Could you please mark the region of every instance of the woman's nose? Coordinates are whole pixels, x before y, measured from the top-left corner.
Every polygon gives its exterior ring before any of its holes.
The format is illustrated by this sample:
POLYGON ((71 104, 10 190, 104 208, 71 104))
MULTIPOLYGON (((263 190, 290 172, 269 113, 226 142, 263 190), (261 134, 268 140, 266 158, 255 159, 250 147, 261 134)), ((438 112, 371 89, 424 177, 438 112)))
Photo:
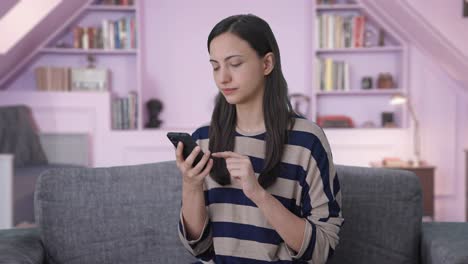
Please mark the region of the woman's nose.
POLYGON ((224 68, 221 68, 220 71, 220 76, 219 76, 221 84, 222 83, 228 83, 230 82, 232 78, 231 79, 231 75, 228 69, 224 68))

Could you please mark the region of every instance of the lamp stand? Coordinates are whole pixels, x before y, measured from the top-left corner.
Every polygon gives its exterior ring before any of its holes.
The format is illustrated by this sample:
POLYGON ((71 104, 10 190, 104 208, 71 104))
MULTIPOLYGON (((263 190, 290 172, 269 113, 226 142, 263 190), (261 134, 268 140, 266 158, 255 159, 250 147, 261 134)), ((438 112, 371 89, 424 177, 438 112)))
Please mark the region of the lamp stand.
POLYGON ((421 164, 420 149, 420 140, 419 123, 411 103, 409 99, 408 100, 407 105, 410 113, 412 117, 414 124, 413 137, 413 141, 414 161, 413 166, 418 168, 421 164))

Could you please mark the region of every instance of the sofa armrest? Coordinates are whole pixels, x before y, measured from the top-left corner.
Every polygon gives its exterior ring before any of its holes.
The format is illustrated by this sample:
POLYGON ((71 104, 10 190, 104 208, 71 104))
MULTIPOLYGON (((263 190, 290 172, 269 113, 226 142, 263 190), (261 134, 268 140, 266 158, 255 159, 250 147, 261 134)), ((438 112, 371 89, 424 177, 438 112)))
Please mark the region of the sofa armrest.
POLYGON ((442 264, 446 263, 459 264, 468 263, 468 223, 458 223, 436 222, 425 222, 422 226, 421 255, 422 264, 442 264))
POLYGON ((18 228, 16 229, 8 229, 0 230, 0 257, 1 255, 0 263, 19 264, 43 264, 45 259, 45 253, 40 239, 39 230, 36 228, 18 228))

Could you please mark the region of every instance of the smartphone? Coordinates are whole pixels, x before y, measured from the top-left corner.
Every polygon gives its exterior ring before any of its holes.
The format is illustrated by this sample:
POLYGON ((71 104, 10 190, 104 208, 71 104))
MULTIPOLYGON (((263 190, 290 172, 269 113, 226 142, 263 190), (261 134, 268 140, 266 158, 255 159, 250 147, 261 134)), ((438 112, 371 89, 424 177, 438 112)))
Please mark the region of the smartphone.
MULTIPOLYGON (((188 157, 196 146, 198 146, 191 136, 190 134, 183 132, 170 132, 166 135, 175 147, 176 149, 179 141, 183 143, 183 155, 184 161, 188 157)), ((195 165, 199 163, 202 158, 204 154, 202 150, 200 150, 192 165, 192 167, 197 166, 195 165)), ((205 167, 207 163, 206 162, 205 167)))

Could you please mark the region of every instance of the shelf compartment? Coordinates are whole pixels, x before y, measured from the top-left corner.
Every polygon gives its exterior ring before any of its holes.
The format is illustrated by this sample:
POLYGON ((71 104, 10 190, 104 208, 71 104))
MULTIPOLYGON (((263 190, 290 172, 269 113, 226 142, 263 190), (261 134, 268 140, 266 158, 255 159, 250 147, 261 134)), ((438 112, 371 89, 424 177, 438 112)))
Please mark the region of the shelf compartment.
POLYGON ((370 53, 368 52, 374 53, 383 52, 381 53, 390 52, 402 52, 403 48, 399 46, 385 46, 383 47, 373 47, 353 48, 348 48, 328 49, 318 49, 316 50, 316 54, 324 54, 343 53, 370 53))
POLYGON ((403 93, 403 89, 398 88, 398 89, 392 88, 394 89, 379 89, 361 90, 341 91, 320 91, 316 92, 317 97, 318 96, 346 96, 365 95, 375 96, 382 95, 390 95, 399 94, 403 93))
POLYGON ((41 53, 56 54, 67 54, 71 55, 75 54, 80 55, 86 54, 107 55, 134 55, 138 54, 136 49, 113 49, 115 50, 107 49, 87 49, 65 48, 43 48, 42 50, 41 48, 41 53))
POLYGON ((91 11, 105 11, 114 12, 118 11, 125 12, 135 12, 136 10, 135 6, 126 6, 108 5, 91 5, 87 7, 86 10, 91 11))
POLYGON ((316 10, 319 11, 358 11, 362 9, 362 6, 358 4, 320 4, 316 6, 316 10))

